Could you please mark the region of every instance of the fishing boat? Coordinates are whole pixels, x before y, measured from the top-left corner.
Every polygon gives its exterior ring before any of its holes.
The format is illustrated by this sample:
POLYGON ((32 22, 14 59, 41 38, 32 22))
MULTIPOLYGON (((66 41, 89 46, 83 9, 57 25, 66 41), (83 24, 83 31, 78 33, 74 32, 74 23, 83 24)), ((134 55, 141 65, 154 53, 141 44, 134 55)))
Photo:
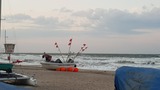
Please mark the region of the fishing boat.
POLYGON ((12 84, 16 84, 20 85, 18 84, 23 85, 29 85, 33 86, 37 85, 37 80, 33 78, 35 77, 30 77, 22 74, 11 72, 13 73, 9 73, 2 71, 0 71, 0 82, 4 82, 12 84))
POLYGON ((33 78, 35 77, 30 77, 25 75, 12 72, 13 64, 9 63, 0 63, 0 81, 3 82, 7 82, 15 84, 31 85, 33 86, 37 85, 37 83, 36 79, 33 78))
POLYGON ((37 83, 36 79, 33 78, 35 77, 30 77, 25 75, 12 72, 13 64, 9 63, 0 63, 0 81, 3 82, 7 82, 15 84, 31 85, 33 86, 37 85, 37 83))
POLYGON ((58 68, 62 67, 66 68, 71 67, 76 67, 76 63, 61 63, 47 62, 41 62, 42 67, 49 70, 56 70, 58 68))
MULTIPOLYGON (((66 60, 64 58, 59 47, 57 42, 55 42, 55 46, 58 50, 59 51, 61 56, 62 56, 63 60, 63 63, 60 59, 56 59, 58 60, 52 62, 52 61, 47 62, 49 60, 45 60, 47 61, 45 62, 41 62, 42 67, 48 69, 52 70, 56 70, 58 68, 64 67, 65 68, 72 67, 76 67, 77 66, 76 63, 74 63, 75 58, 79 55, 81 54, 79 53, 81 53, 85 50, 87 49, 86 44, 83 44, 83 45, 80 49, 78 53, 72 57, 70 49, 71 49, 72 39, 70 39, 68 44, 69 48, 68 53, 66 60)), ((45 56, 49 56, 47 55, 42 55, 45 56)), ((50 56, 49 58, 51 58, 50 56)))

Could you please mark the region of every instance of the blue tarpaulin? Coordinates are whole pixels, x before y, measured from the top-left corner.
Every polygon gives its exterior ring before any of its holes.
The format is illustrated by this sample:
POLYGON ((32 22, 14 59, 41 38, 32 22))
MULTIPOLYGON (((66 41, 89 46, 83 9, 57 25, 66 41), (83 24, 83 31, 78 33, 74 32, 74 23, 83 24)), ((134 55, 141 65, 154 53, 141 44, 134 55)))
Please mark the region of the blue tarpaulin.
POLYGON ((133 67, 124 66, 119 68, 116 71, 114 85, 115 83, 115 90, 160 90, 160 69, 149 68, 133 67))
POLYGON ((12 85, 7 84, 2 82, 0 82, 0 90, 31 90, 29 89, 20 87, 12 85))

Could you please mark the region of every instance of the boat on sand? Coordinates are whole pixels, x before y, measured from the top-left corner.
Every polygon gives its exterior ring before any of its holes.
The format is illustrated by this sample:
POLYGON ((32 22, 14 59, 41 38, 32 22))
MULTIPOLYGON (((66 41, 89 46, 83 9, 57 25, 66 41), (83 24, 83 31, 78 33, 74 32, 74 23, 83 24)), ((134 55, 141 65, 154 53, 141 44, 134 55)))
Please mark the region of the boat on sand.
POLYGON ((41 62, 42 67, 49 70, 56 70, 57 68, 64 67, 64 68, 71 67, 76 67, 76 64, 74 63, 66 63, 68 62, 64 63, 60 63, 50 62, 41 62))
POLYGON ((72 67, 76 67, 77 66, 76 63, 74 63, 75 58, 79 55, 84 51, 87 49, 86 44, 83 44, 83 45, 80 49, 78 53, 75 55, 73 54, 75 56, 72 56, 71 50, 70 52, 72 41, 72 39, 70 39, 68 44, 69 48, 68 53, 66 60, 64 58, 59 47, 57 42, 55 42, 55 46, 58 50, 59 51, 61 56, 62 56, 63 62, 59 59, 58 59, 55 61, 51 61, 51 56, 50 55, 46 55, 44 51, 44 55, 41 57, 44 58, 46 56, 50 56, 49 59, 50 59, 49 61, 47 57, 46 59, 46 62, 41 62, 42 67, 50 70, 55 70, 62 67, 67 68, 72 67))
POLYGON ((38 84, 37 83, 36 79, 33 78, 35 77, 30 77, 25 75, 13 72, 12 73, 13 64, 11 63, 0 63, 0 80, 1 82, 5 82, 13 84, 17 84, 28 85, 34 86, 38 84))
POLYGON ((33 78, 35 77, 30 77, 22 74, 11 72, 13 73, 7 73, 3 71, 1 71, 0 74, 0 82, 10 83, 11 84, 22 85, 26 85, 33 86, 37 85, 37 83, 36 79, 33 78))

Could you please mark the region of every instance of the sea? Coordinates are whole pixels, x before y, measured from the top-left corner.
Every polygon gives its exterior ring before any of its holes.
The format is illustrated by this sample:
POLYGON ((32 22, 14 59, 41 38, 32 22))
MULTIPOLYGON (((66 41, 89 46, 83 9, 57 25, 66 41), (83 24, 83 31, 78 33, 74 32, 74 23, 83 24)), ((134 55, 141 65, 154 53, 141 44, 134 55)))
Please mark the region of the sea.
MULTIPOLYGON (((82 54, 77 56, 73 54, 74 55, 70 55, 70 58, 75 58, 74 61, 79 69, 100 70, 109 71, 114 71, 118 68, 123 66, 127 66, 140 67, 155 68, 160 69, 160 54, 95 54, 91 53, 93 54, 82 54)), ((22 65, 28 65, 41 66, 40 62, 46 61, 44 60, 46 59, 42 58, 43 53, 14 53, 16 54, 11 54, 11 62, 17 60, 21 60, 22 62, 15 64, 22 65)), ((52 55, 52 60, 55 61, 57 59, 61 59, 63 63, 64 61, 65 63, 67 56, 68 58, 68 54, 62 54, 50 53, 51 57, 52 55)), ((7 59, 8 55, 9 54, 0 54, 0 62, 9 62, 7 59)))

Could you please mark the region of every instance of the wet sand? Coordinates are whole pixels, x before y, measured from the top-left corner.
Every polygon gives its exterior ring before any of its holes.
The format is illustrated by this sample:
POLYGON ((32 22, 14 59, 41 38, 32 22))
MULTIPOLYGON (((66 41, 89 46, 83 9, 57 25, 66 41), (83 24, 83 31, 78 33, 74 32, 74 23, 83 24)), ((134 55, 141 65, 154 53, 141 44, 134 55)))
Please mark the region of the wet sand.
POLYGON ((14 66, 13 71, 14 72, 24 74, 30 76, 35 76, 33 77, 37 79, 37 85, 35 86, 27 86, 27 88, 30 88, 32 90, 114 90, 114 75, 115 73, 111 71, 106 71, 88 70, 79 70, 79 72, 73 72, 59 71, 47 70, 41 67, 31 66, 14 66))

